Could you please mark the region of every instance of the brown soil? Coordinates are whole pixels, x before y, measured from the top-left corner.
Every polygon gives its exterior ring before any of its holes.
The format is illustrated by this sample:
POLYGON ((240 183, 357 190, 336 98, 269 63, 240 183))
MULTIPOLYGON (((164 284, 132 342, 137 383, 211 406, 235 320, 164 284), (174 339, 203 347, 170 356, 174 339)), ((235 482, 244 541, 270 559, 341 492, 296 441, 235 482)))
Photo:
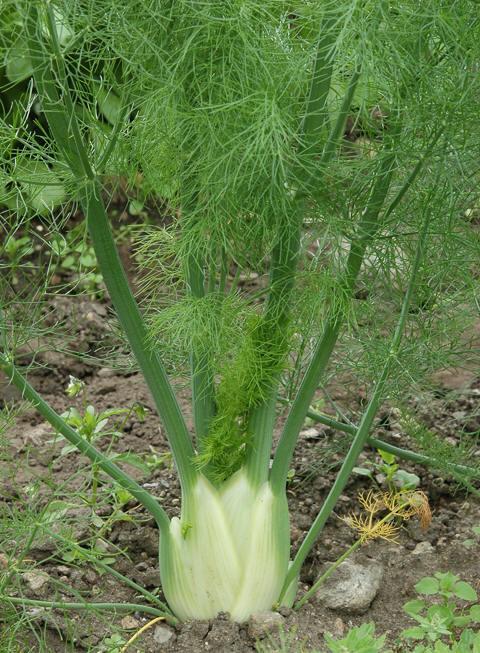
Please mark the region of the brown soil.
MULTIPOLYGON (((454 484, 417 466, 401 463, 404 468, 421 476, 421 488, 429 495, 433 511, 433 526, 425 533, 413 522, 400 533, 400 545, 374 541, 362 549, 356 559, 370 558, 384 565, 384 578, 379 592, 367 614, 351 616, 326 610, 315 600, 299 611, 283 610, 284 626, 298 642, 305 641, 309 647, 324 649, 323 632, 339 635, 353 625, 374 620, 378 633, 387 632, 390 643, 410 623, 401 606, 415 595, 414 584, 425 575, 450 570, 477 586, 480 582, 477 552, 462 543, 472 536, 472 527, 480 524, 480 501, 455 488, 454 484), (432 544, 432 551, 419 555, 413 551, 421 540, 432 544)), ((60 444, 51 444, 51 430, 33 410, 27 409, 9 431, 8 455, 0 470, 0 513, 16 510, 23 515, 29 505, 37 509, 53 498, 71 498, 73 506, 62 519, 62 528, 71 523, 73 535, 82 542, 93 542, 88 509, 78 496, 86 489, 87 462, 75 452, 59 458, 60 444)), ((30 377, 34 385, 59 412, 76 402, 63 393, 70 373, 86 381, 90 400, 99 409, 130 406, 136 400, 150 409, 144 421, 135 417, 129 420, 114 450, 121 452, 150 453, 150 446, 160 456, 169 451, 150 398, 140 374, 95 367, 87 360, 52 351, 39 359, 50 367, 30 377)), ((292 521, 292 539, 294 550, 302 539, 328 491, 346 443, 326 427, 317 425, 306 428, 298 443, 294 464, 295 476, 288 490, 292 521)), ((22 569, 35 568, 47 572, 51 579, 45 599, 75 600, 75 596, 94 601, 139 602, 134 591, 87 563, 65 564, 55 539, 38 537, 22 564, 22 569)), ((118 630, 125 640, 151 618, 136 614, 128 621, 123 616, 37 611, 36 622, 46 633, 52 653, 109 650, 101 643, 118 630)), ((116 557, 114 568, 153 592, 159 585, 157 560, 158 534, 152 520, 132 502, 122 509, 134 519, 115 523, 107 534, 107 551, 116 557)), ((222 615, 210 623, 186 623, 177 628, 166 646, 155 642, 153 627, 128 648, 129 653, 215 651, 244 653, 255 650, 255 641, 250 637, 247 626, 234 624, 222 615)), ((300 590, 309 586, 324 563, 335 560, 354 539, 351 530, 338 518, 355 508, 358 491, 371 487, 370 480, 355 475, 350 482, 322 536, 303 569, 300 590)), ((433 395, 427 411, 436 415, 436 424, 449 438, 456 435, 455 413, 463 422, 478 412, 480 384, 470 377, 458 382, 459 371, 438 380, 440 394, 457 386, 456 399, 440 414, 433 395)), ((93 342, 109 337, 105 324, 105 307, 95 302, 74 299, 58 302, 57 312, 76 313, 75 339, 83 343, 82 353, 93 353, 93 342)), ((180 501, 178 482, 167 460, 146 474, 129 466, 129 471, 156 494, 170 515, 178 513, 180 501)), ((111 484, 102 476, 99 516, 108 519, 111 484)), ((29 532, 22 534, 23 541, 12 542, 8 532, 0 539, 0 549, 8 557, 19 551, 29 532)), ((384 414, 382 435, 397 440, 402 434, 392 415, 384 414)), ((40 598, 15 579, 9 591, 40 598)), ((351 402, 338 390, 336 399, 352 412, 351 402)), ((182 406, 188 409, 188 390, 179 390, 182 406)), ((4 388, 3 398, 11 398, 13 390, 4 388)), ((33 640, 26 629, 25 642, 33 640)), ((369 450, 363 458, 375 455, 369 450)))

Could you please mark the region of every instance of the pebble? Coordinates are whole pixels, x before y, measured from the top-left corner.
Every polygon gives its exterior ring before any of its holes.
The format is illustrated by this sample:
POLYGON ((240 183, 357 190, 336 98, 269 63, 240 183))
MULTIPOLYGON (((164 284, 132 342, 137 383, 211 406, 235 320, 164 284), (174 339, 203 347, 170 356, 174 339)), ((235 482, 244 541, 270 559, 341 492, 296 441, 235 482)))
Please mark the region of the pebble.
POLYGON ((126 630, 135 629, 139 628, 141 624, 140 623, 139 621, 130 615, 128 615, 123 618, 122 619, 120 623, 121 627, 126 630))
POLYGON ((90 569, 85 572, 83 577, 85 581, 92 585, 93 585, 97 582, 98 578, 97 574, 92 570, 90 569))
POLYGON ((35 426, 28 430, 25 435, 25 445, 27 446, 32 445, 38 447, 45 444, 47 439, 53 439, 52 429, 49 423, 42 423, 35 426))
POLYGON ((312 427, 307 429, 300 432, 300 436, 301 436, 306 439, 315 439, 319 437, 319 432, 317 428, 312 427))
POLYGON ((31 570, 33 571, 24 572, 22 575, 23 580, 26 582, 29 588, 34 594, 39 595, 43 593, 43 591, 47 589, 50 580, 50 576, 46 572, 38 570, 31 570))
POLYGON ((335 610, 340 610, 352 614, 361 614, 367 611, 378 592, 383 575, 383 566, 375 561, 363 564, 346 559, 325 582, 317 592, 317 597, 325 607, 335 610))
POLYGON ((252 614, 248 623, 248 633, 252 639, 261 639, 273 633, 277 633, 284 623, 284 619, 278 612, 268 611, 263 611, 252 614))
POLYGON ((116 384, 112 382, 105 385, 96 389, 97 396, 98 395, 104 395, 109 394, 116 391, 117 387, 117 385, 116 384))
POLYGON ((115 371, 109 368, 100 368, 97 374, 98 376, 103 378, 107 378, 115 376, 115 371))
POLYGON ((332 631, 332 635, 336 637, 337 638, 342 638, 345 632, 345 624, 342 619, 338 617, 334 620, 332 631))
POLYGON ((155 626, 153 637, 154 641, 158 644, 164 644, 168 642, 172 638, 174 633, 173 633, 172 629, 166 626, 162 625, 155 626))
POLYGON ((418 543, 415 547, 412 552, 412 555, 423 555, 433 553, 435 549, 434 548, 430 542, 426 541, 423 541, 418 543))

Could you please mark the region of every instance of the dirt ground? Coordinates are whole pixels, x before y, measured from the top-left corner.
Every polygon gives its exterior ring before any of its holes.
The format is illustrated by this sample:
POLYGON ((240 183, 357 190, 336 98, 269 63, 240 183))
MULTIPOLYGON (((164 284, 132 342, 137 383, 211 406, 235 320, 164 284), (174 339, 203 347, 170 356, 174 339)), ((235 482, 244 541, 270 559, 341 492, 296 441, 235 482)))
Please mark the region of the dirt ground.
MULTIPOLYGON (((357 554, 356 560, 374 560, 383 566, 384 574, 380 589, 367 613, 354 616, 328 610, 316 599, 297 612, 282 608, 283 626, 293 641, 304 642, 307 649, 324 649, 323 632, 340 635, 353 625, 374 621, 379 634, 386 632, 392 645, 401 630, 412 624, 402 610, 403 604, 415 596, 414 585, 419 579, 436 571, 452 571, 476 586, 480 586, 478 548, 467 548, 463 542, 472 537, 472 527, 480 525, 480 501, 452 483, 416 465, 401 463, 404 469, 415 472, 421 478, 421 488, 429 497, 433 512, 432 527, 425 533, 412 521, 401 531, 399 544, 376 541, 364 546, 357 554)), ((70 373, 86 382, 91 403, 99 410, 141 403, 149 409, 144 421, 136 416, 129 419, 113 450, 156 455, 147 473, 129 466, 128 470, 157 496, 170 515, 178 514, 180 502, 179 487, 167 453, 166 441, 141 375, 133 371, 118 371, 94 366, 87 356, 95 354, 94 342, 109 340, 105 306, 99 302, 79 298, 56 302, 55 319, 75 315, 74 345, 84 356, 83 360, 55 350, 41 355, 31 382, 59 412, 80 401, 67 398, 64 391, 70 373)), ((0 469, 0 514, 21 516, 31 508, 38 511, 51 500, 69 500, 72 505, 61 515, 62 532, 89 546, 99 538, 90 522, 90 511, 81 498, 87 486, 88 465, 77 452, 59 457, 62 443, 52 443, 52 430, 33 409, 27 409, 9 430, 4 459, 0 469)), ((139 602, 134 591, 87 562, 65 560, 65 550, 56 539, 43 535, 35 539, 21 567, 22 572, 33 569, 46 572, 50 578, 44 588, 34 593, 19 575, 8 590, 26 596, 71 601, 78 597, 91 601, 139 602)), ((293 465, 295 474, 288 488, 293 549, 297 549, 329 489, 347 441, 325 426, 308 424, 300 437, 293 465)), ((108 638, 119 631, 124 641, 152 617, 137 614, 126 616, 54 611, 26 610, 49 643, 51 653, 115 650, 108 638)), ((105 533, 102 554, 116 559, 111 566, 151 591, 158 589, 158 533, 152 520, 132 501, 122 508, 132 520, 115 522, 105 533)), ((247 624, 237 626, 221 615, 212 622, 187 623, 173 629, 166 644, 155 639, 155 628, 150 628, 128 648, 129 653, 216 651, 244 653, 255 650, 256 642, 247 624)), ((469 430, 479 429, 480 380, 457 370, 438 378, 438 400, 433 393, 423 411, 435 417, 435 426, 451 439, 468 419, 475 421, 469 430), (444 394, 454 391, 453 398, 446 404, 444 394)), ((300 593, 311 584, 324 563, 335 560, 354 539, 354 534, 340 518, 355 508, 358 491, 372 487, 371 480, 355 475, 338 502, 335 515, 329 520, 321 538, 302 570, 300 593)), ((392 413, 385 409, 376 435, 408 448, 408 442, 392 413)), ((0 551, 9 565, 27 539, 29 527, 14 542, 7 526, 0 535, 0 551)), ((102 475, 99 515, 105 524, 111 514, 111 483, 102 475)), ((333 396, 347 412, 354 412, 352 401, 337 387, 333 396)), ((16 393, 4 384, 0 389, 2 400, 10 400, 16 393)), ((181 403, 188 406, 188 388, 180 391, 181 403)), ((25 646, 32 641, 32 632, 25 629, 25 646)), ((372 459, 375 454, 370 448, 361 457, 372 459)))

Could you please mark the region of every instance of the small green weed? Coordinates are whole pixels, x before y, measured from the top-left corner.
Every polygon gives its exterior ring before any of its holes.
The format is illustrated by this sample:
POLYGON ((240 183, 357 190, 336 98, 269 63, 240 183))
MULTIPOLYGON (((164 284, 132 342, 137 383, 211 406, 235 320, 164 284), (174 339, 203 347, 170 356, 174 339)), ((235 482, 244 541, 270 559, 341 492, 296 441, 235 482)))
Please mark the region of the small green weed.
POLYGON ((472 531, 475 537, 466 539, 467 540, 463 541, 463 545, 467 548, 472 548, 479 545, 480 543, 480 526, 476 526, 472 528, 472 531))
MULTIPOLYGON (((431 650, 437 651, 450 650, 442 648, 442 640, 447 640, 449 644, 460 644, 462 640, 457 640, 459 630, 480 623, 480 604, 477 604, 478 596, 474 588, 454 574, 449 572, 445 573, 437 572, 434 576, 422 578, 415 586, 416 592, 428 598, 419 598, 408 602, 404 607, 405 612, 416 621, 417 625, 402 632, 404 638, 426 642, 414 649, 414 653, 426 653, 431 650), (458 605, 459 600, 473 605, 458 605), (434 642, 437 648, 427 648, 434 642), (436 642, 440 642, 438 648, 436 642)), ((470 635, 462 634, 464 646, 470 635)))
POLYGON ((375 627, 373 623, 365 623, 358 627, 352 628, 343 639, 335 639, 326 633, 325 639, 328 649, 332 653, 392 653, 384 649, 385 640, 386 636, 375 637, 375 627))
POLYGON ((420 485, 420 480, 418 476, 401 468, 397 462, 397 458, 394 454, 378 449, 376 449, 381 461, 366 461, 364 465, 360 467, 355 467, 353 471, 357 474, 369 477, 375 483, 379 485, 386 485, 389 491, 416 489, 420 485))
POLYGON ((102 275, 98 272, 96 255, 92 246, 87 243, 84 224, 73 229, 65 236, 58 234, 51 240, 50 245, 52 251, 55 257, 59 258, 59 265, 60 269, 71 274, 75 280, 81 292, 85 292, 91 298, 102 298, 104 294, 103 279, 102 275))

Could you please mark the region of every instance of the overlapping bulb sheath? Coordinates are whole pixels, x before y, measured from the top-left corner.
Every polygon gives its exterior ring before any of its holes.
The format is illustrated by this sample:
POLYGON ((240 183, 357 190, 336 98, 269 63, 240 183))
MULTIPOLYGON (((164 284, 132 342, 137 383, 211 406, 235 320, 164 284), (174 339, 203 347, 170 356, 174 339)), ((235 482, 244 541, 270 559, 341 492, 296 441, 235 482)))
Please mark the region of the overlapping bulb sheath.
POLYGON ((257 488, 252 485, 244 471, 240 470, 218 489, 200 474, 189 498, 189 520, 172 518, 168 537, 162 537, 160 545, 160 566, 163 590, 170 607, 181 620, 214 618, 219 612, 228 612, 234 621, 243 622, 254 612, 271 609, 278 599, 287 573, 289 561, 289 520, 286 496, 274 496, 268 481, 257 488))

